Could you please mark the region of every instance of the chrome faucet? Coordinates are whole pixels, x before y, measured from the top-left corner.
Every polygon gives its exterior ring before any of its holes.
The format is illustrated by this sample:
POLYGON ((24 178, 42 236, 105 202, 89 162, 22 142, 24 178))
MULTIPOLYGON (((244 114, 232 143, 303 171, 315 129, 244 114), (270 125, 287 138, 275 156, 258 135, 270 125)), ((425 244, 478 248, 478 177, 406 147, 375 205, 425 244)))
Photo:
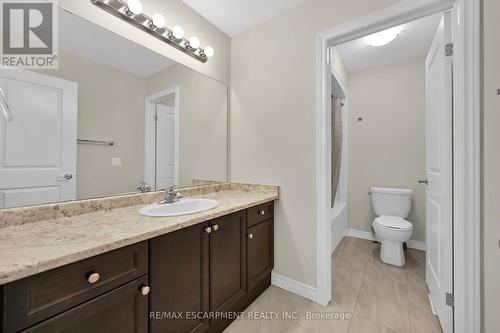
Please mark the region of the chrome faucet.
POLYGON ((166 191, 164 200, 163 200, 157 203, 160 204, 165 204, 178 202, 182 197, 181 193, 180 193, 175 190, 175 186, 170 186, 166 191))
POLYGON ((145 182, 141 182, 139 188, 138 186, 137 191, 142 193, 146 193, 151 191, 151 186, 145 182))

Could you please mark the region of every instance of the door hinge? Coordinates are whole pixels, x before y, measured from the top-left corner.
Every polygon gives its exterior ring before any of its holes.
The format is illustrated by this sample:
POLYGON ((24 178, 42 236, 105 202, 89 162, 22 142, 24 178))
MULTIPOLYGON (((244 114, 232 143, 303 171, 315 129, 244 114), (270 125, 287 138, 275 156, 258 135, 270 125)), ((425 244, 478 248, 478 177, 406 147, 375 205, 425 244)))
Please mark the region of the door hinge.
POLYGON ((446 305, 453 307, 454 307, 454 294, 452 293, 446 293, 446 305))
POLYGON ((446 57, 453 56, 454 52, 454 45, 453 43, 449 43, 445 45, 445 55, 446 57))
POLYGON ((156 122, 158 120, 158 116, 156 115, 154 115, 153 118, 156 122))

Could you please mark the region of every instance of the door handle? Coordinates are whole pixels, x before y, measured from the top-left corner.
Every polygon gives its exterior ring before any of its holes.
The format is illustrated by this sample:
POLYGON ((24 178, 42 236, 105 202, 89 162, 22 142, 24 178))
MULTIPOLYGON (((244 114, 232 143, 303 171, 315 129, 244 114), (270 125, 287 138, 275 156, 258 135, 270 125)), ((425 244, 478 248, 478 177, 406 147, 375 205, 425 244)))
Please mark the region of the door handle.
POLYGON ((70 180, 74 177, 73 176, 72 174, 65 174, 64 176, 58 177, 57 176, 57 180, 70 180))
POLYGON ((420 184, 424 184, 427 185, 429 184, 428 179, 420 179, 422 180, 418 180, 419 185, 420 184))

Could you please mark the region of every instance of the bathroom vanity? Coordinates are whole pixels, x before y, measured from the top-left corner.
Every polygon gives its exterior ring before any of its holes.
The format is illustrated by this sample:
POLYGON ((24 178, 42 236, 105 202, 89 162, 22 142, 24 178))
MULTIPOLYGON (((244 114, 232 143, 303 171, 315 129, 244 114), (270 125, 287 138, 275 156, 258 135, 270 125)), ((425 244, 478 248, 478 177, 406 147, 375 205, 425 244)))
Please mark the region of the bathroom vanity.
MULTIPOLYGON (((165 56, 164 50, 181 41, 183 51, 204 63, 208 61, 210 48, 185 48, 187 40, 167 39, 162 48, 150 49, 96 23, 89 16, 81 17, 67 8, 55 6, 52 13, 58 16, 58 48, 57 65, 49 68, 0 67, 0 159, 0 333, 23 332, 119 333, 136 332, 220 332, 270 285, 273 265, 273 202, 278 199, 278 187, 229 183, 228 132, 228 87, 225 83, 165 56), (180 187, 182 205, 166 206, 165 188, 180 187)), ((83 1, 77 8, 117 20, 95 6, 116 5, 121 15, 129 13, 123 1, 83 1)), ((141 25, 147 33, 162 31, 147 25, 141 25)), ((137 14, 134 19, 147 17, 137 14)))
MULTIPOLYGON (((29 220, 38 214, 52 214, 57 210, 60 214, 73 216, 23 223, 18 221, 0 228, 0 238, 3 243, 0 253, 0 275, 2 298, 2 332, 221 332, 270 285, 273 266, 273 226, 274 202, 278 197, 277 187, 239 187, 234 184, 216 185, 217 192, 210 192, 211 186, 204 187, 202 194, 186 193, 193 196, 219 200, 219 207, 208 211, 187 216, 154 218, 138 215, 137 199, 147 204, 159 197, 158 193, 138 195, 133 198, 124 196, 133 206, 113 209, 114 205, 125 205, 118 200, 101 199, 101 203, 83 201, 82 207, 111 206, 111 210, 80 214, 74 212, 77 202, 72 203, 38 207, 39 211, 28 213, 29 208, 17 208, 10 211, 29 220), (16 251, 21 255, 14 258, 16 251)), ((0 220, 10 216, 7 211, 1 211, 0 220)))

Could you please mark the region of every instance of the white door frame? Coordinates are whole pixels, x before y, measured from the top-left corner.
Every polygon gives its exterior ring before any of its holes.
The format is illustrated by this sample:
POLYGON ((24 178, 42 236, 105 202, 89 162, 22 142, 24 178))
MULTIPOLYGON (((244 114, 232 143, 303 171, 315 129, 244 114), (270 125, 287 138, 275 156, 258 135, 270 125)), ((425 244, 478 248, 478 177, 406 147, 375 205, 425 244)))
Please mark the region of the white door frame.
POLYGON ((326 185, 325 181, 327 172, 325 166, 329 153, 325 148, 328 138, 325 123, 326 114, 329 110, 330 70, 327 60, 327 49, 334 45, 362 37, 369 34, 446 10, 453 9, 454 47, 454 138, 454 178, 453 183, 454 211, 454 293, 455 297, 454 320, 455 333, 480 332, 480 161, 480 0, 407 0, 318 34, 317 39, 317 128, 316 206, 317 258, 316 266, 317 283, 316 302, 325 305, 331 300, 331 264, 330 247, 331 237, 330 222, 327 218, 326 185))
POLYGON ((156 184, 156 149, 155 114, 156 109, 155 105, 159 102, 171 96, 174 96, 175 102, 175 183, 177 187, 179 184, 179 138, 180 94, 180 87, 176 86, 146 97, 145 102, 145 159, 144 182, 151 185, 156 184))

